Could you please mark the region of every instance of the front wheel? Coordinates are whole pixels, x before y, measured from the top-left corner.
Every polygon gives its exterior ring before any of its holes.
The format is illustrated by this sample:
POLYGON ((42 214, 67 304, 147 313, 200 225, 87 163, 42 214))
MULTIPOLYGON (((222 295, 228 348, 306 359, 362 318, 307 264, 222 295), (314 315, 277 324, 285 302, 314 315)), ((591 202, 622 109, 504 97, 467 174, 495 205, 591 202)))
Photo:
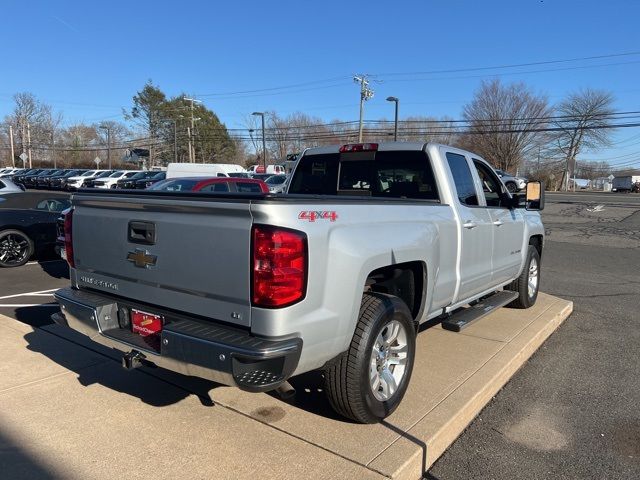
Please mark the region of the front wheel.
POLYGON ((405 303, 396 297, 377 293, 365 293, 362 299, 358 324, 348 351, 330 363, 325 370, 325 390, 332 407, 340 414, 361 423, 374 423, 388 416, 397 408, 405 393, 411 376, 415 355, 415 343, 416 329, 410 313, 405 303))
POLYGON ((525 265, 519 277, 504 288, 507 290, 518 292, 518 298, 508 305, 510 307, 524 309, 529 308, 535 304, 538 294, 540 282, 540 256, 535 246, 529 245, 525 265))
POLYGON ((29 260, 34 251, 34 244, 28 236, 17 230, 5 230, 0 232, 0 267, 6 268, 11 267, 15 267, 23 265, 29 260))

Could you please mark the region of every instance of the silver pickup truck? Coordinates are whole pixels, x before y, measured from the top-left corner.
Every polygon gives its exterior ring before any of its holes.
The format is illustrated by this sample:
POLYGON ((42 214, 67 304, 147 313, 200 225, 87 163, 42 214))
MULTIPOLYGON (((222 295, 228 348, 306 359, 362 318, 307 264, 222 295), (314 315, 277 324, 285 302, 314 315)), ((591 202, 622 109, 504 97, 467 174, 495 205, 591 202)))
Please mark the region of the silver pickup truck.
POLYGON ((542 184, 530 181, 525 198, 510 194, 488 163, 473 153, 437 144, 395 142, 383 144, 355 144, 307 149, 298 161, 285 194, 214 194, 141 191, 81 192, 73 196, 73 208, 64 219, 65 252, 71 268, 71 286, 54 294, 62 309, 53 319, 123 353, 123 365, 129 369, 147 363, 255 392, 284 388, 291 376, 322 368, 329 402, 340 414, 360 422, 372 423, 392 413, 402 399, 410 379, 416 351, 415 340, 419 325, 430 320, 441 321, 444 328, 456 331, 495 308, 505 305, 526 309, 535 303, 538 291, 544 230, 538 211, 545 205, 542 184))

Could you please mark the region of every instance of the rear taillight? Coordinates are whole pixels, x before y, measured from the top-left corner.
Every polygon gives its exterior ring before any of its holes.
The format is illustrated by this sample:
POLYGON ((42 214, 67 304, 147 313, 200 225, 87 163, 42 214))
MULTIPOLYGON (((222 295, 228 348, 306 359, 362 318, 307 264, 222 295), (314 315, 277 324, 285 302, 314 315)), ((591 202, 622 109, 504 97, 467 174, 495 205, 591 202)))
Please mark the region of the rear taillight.
POLYGON ((339 150, 340 153, 359 152, 374 151, 378 151, 378 143, 362 143, 360 144, 346 144, 341 146, 339 150))
POLYGON ((66 258, 68 263, 70 267, 75 268, 74 256, 73 247, 72 237, 73 225, 73 214, 74 210, 72 207, 66 214, 64 218, 64 242, 66 258))
POLYGON ((306 292, 307 274, 307 236, 302 232, 257 224, 253 227, 252 240, 252 302, 254 306, 270 308, 288 306, 299 301, 304 298, 306 292))

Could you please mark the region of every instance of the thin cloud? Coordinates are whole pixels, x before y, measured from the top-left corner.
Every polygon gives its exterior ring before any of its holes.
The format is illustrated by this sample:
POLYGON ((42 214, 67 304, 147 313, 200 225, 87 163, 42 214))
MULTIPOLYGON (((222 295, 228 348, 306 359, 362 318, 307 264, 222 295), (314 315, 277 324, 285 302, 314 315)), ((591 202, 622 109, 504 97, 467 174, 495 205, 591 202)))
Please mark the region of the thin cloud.
POLYGON ((66 27, 70 30, 76 33, 80 33, 76 28, 64 20, 54 15, 51 15, 51 17, 66 27))

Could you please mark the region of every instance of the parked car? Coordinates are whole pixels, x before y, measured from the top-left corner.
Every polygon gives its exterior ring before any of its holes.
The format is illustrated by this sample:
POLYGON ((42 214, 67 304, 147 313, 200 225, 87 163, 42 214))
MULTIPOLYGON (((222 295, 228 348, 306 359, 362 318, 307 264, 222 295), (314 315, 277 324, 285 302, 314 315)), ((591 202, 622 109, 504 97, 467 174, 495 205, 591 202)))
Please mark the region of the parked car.
POLYGON ((82 188, 95 188, 96 184, 95 182, 107 178, 115 172, 114 170, 102 170, 96 175, 88 179, 83 182, 82 188))
POLYGON ((0 267, 15 267, 25 264, 33 255, 37 257, 43 254, 53 252, 56 240, 56 221, 61 211, 70 206, 69 196, 64 194, 47 192, 21 192, 0 195, 0 267))
POLYGON ((0 178, 8 177, 12 177, 15 175, 23 172, 23 169, 11 167, 7 167, 9 168, 2 169, 2 171, 0 171, 0 178))
POLYGON ((22 184, 25 188, 27 187, 26 183, 28 179, 39 174, 44 171, 46 170, 43 169, 31 169, 26 172, 24 172, 19 175, 14 176, 13 181, 18 184, 22 184))
POLYGON ((34 188, 41 189, 48 189, 50 185, 51 179, 63 175, 70 170, 66 169, 58 169, 53 172, 46 175, 39 175, 33 179, 34 188))
POLYGON ((308 149, 303 153, 287 187, 288 196, 178 194, 154 190, 108 195, 84 192, 73 197, 73 209, 65 217, 65 242, 73 285, 55 292, 64 314, 53 315, 57 323, 79 330, 95 341, 123 351, 123 366, 133 368, 148 363, 255 392, 279 389, 291 376, 322 368, 326 393, 335 411, 358 422, 374 423, 391 414, 401 402, 408 385, 416 355, 415 340, 421 324, 446 317, 441 326, 455 331, 505 304, 527 309, 537 301, 544 230, 538 210, 544 206, 544 191, 540 182, 529 182, 525 199, 511 195, 488 163, 473 153, 442 145, 393 142, 386 144, 356 144, 308 149))
POLYGON ((265 182, 269 188, 270 193, 282 193, 286 186, 286 182, 288 178, 287 175, 273 175, 265 180, 265 182))
POLYGON ((41 171, 41 169, 25 169, 24 171, 18 172, 12 176, 12 180, 17 184, 22 184, 22 178, 27 177, 25 176, 35 174, 41 171))
POLYGON ((269 193, 269 189, 266 183, 260 180, 239 178, 225 177, 204 178, 198 177, 185 177, 181 178, 168 179, 157 183, 149 187, 148 190, 159 191, 178 192, 182 191, 197 192, 240 193, 269 193))
POLYGON ((52 177, 49 180, 49 189, 54 190, 65 190, 68 179, 77 176, 82 175, 87 170, 78 169, 73 170, 68 170, 63 174, 52 177))
POLYGON ((514 193, 522 190, 526 187, 527 179, 523 177, 515 176, 509 174, 501 170, 496 169, 495 171, 501 179, 507 188, 510 193, 514 193))
POLYGON ((25 190, 24 186, 15 184, 13 181, 7 178, 0 178, 0 196, 9 193, 23 192, 25 190))
POLYGON ((91 180, 104 171, 105 170, 87 170, 81 174, 71 177, 67 178, 65 189, 69 191, 73 190, 77 190, 84 187, 86 181, 91 180))
POLYGON ((140 173, 137 171, 117 171, 107 176, 100 178, 96 178, 93 182, 93 187, 97 188, 110 189, 115 189, 119 180, 121 180, 133 177, 135 174, 140 173))
POLYGON ((166 172, 154 172, 154 175, 141 179, 135 181, 133 188, 138 189, 145 189, 153 185, 158 182, 166 179, 166 172))
POLYGON ((262 174, 255 173, 251 175, 251 178, 259 180, 265 181, 272 176, 274 175, 272 174, 268 174, 260 173, 262 174))
POLYGON ((116 182, 116 189, 132 189, 136 188, 135 183, 139 180, 146 179, 154 176, 159 173, 156 171, 139 171, 130 177, 121 179, 116 182))
POLYGON ((30 189, 35 188, 38 177, 48 175, 57 171, 53 169, 44 169, 35 174, 31 175, 31 174, 24 176, 21 183, 26 187, 24 188, 30 189))

